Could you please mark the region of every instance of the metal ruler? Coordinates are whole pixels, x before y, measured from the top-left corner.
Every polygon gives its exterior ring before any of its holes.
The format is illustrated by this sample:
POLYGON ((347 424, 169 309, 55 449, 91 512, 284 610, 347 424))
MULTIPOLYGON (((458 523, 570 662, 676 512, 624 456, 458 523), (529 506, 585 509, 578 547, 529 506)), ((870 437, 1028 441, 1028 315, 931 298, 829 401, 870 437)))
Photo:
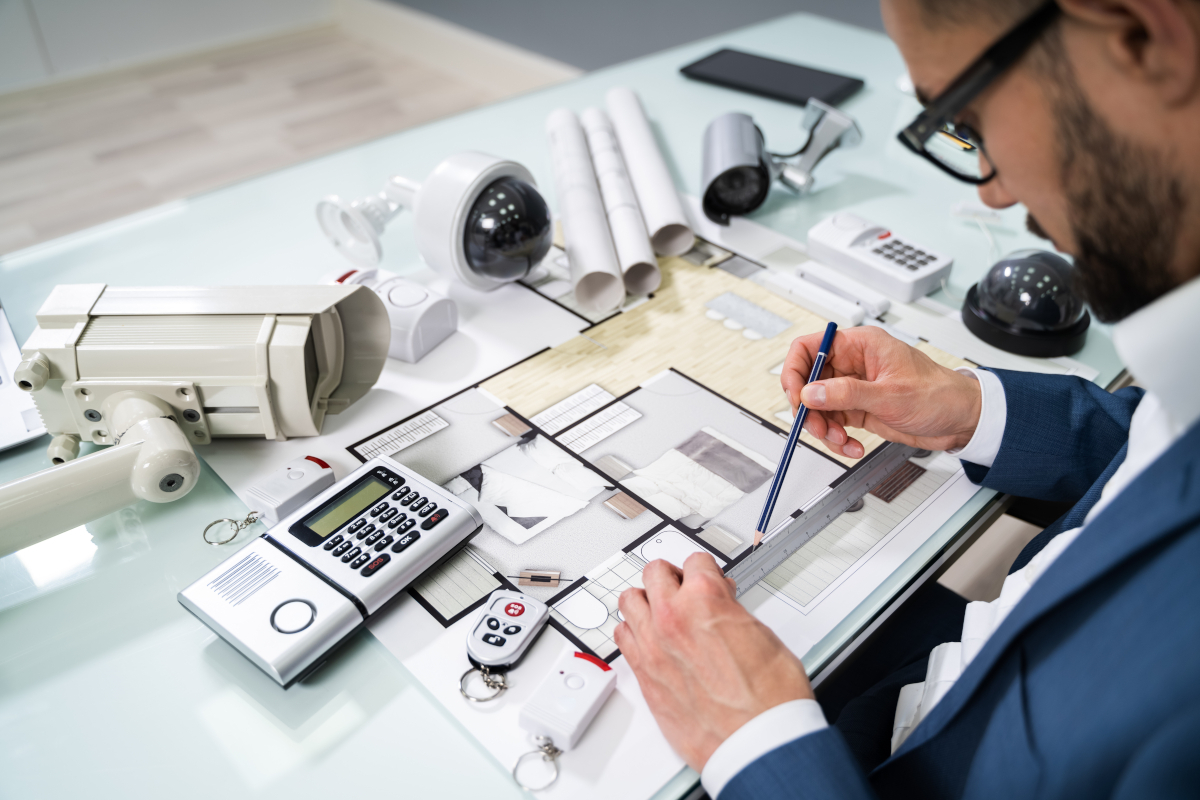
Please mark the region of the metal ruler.
POLYGON ((747 553, 727 567, 725 574, 735 580, 739 597, 764 578, 838 517, 907 463, 909 459, 919 452, 916 448, 894 443, 890 443, 873 452, 855 471, 846 475, 844 479, 827 488, 802 509, 767 533, 759 547, 747 553))

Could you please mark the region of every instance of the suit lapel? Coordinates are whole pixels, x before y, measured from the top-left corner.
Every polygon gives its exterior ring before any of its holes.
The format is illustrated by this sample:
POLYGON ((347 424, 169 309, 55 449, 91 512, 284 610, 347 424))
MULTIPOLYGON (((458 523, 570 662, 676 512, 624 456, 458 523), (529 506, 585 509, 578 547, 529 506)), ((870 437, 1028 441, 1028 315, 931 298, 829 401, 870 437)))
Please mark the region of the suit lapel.
POLYGON ((1053 608, 1134 555, 1177 531, 1179 527, 1200 515, 1200 493, 1197 479, 1200 475, 1200 425, 1195 426, 1137 478, 1093 520, 1077 541, 1047 569, 987 642, 949 692, 916 729, 896 755, 907 752, 930 740, 955 717, 1016 638, 1053 608))

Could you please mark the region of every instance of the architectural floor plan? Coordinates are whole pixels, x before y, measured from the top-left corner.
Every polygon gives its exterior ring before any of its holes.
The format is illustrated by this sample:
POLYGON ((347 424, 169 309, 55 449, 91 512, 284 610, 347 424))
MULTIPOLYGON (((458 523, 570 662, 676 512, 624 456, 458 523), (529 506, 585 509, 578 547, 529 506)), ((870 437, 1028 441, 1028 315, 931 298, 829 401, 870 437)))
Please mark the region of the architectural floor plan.
MULTIPOLYGON (((782 269, 701 241, 683 257, 660 259, 663 284, 649 297, 633 298, 611 315, 587 314, 574 303, 562 250, 554 250, 525 282, 482 294, 427 272, 413 275, 460 305, 459 331, 417 365, 390 361, 375 388, 348 414, 333 418, 320 440, 224 441, 205 458, 240 496, 270 467, 310 453, 330 462, 341 476, 375 455, 389 456, 476 506, 486 524, 467 546, 371 618, 368 629, 506 770, 531 747, 518 722, 520 707, 563 650, 569 648, 605 660, 618 673, 617 687, 578 747, 562 758, 559 782, 537 796, 571 798, 650 798, 685 767, 662 736, 612 635, 621 620, 616 601, 627 588, 640 586, 645 565, 660 558, 679 565, 694 552, 708 552, 724 568, 746 551, 790 426, 791 411, 780 386, 780 369, 793 338, 823 330, 827 321, 773 290, 765 272, 782 269), (459 678, 468 666, 464 639, 484 598, 500 587, 528 592, 552 607, 547 629, 512 674, 508 691, 492 704, 469 703, 459 693, 459 678), (534 571, 558 575, 553 584, 523 585, 520 576, 534 571)), ((740 600, 802 658, 875 593, 975 492, 957 461, 943 453, 916 458, 747 592, 740 600)), ((857 466, 803 434, 774 515, 780 522, 857 466)), ((914 339, 931 356, 950 367, 969 363, 914 339)), ((869 450, 884 445, 876 436, 855 431, 869 450)), ((799 243, 775 244, 800 257, 799 243)))
MULTIPOLYGON (((349 446, 361 461, 382 453, 434 480, 479 508, 486 526, 458 556, 411 588, 409 593, 442 625, 449 626, 468 615, 497 587, 516 588, 521 571, 553 571, 563 578, 559 585, 519 587, 551 605, 553 625, 577 647, 608 661, 620 655, 611 635, 618 622, 617 597, 627 587, 640 585, 642 567, 660 557, 680 565, 691 552, 710 552, 723 566, 746 549, 786 438, 789 410, 777 373, 793 337, 822 330, 826 321, 748 279, 742 258, 735 270, 722 268, 729 254, 704 243, 686 257, 661 259, 664 281, 658 291, 601 320, 581 317, 582 333, 349 446)), ((912 466, 913 476, 885 497, 869 496, 862 512, 846 515, 770 576, 767 586, 802 613, 952 475, 950 470, 912 466)), ((853 466, 805 435, 784 484, 776 520, 796 510, 853 466)), ((570 294, 561 292, 562 255, 554 251, 529 287, 576 313, 570 294)), ((880 443, 862 431, 870 447, 880 443)))

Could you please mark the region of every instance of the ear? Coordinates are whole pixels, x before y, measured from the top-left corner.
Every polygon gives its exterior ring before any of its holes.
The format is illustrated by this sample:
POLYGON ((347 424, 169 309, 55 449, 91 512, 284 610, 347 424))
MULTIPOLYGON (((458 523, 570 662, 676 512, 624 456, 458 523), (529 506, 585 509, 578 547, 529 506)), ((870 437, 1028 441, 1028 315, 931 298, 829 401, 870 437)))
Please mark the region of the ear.
POLYGON ((1145 83, 1167 103, 1177 105, 1190 99, 1200 87, 1200 5, 1193 0, 1057 0, 1070 22, 1081 24, 1087 30, 1104 38, 1104 51, 1116 71, 1145 83))

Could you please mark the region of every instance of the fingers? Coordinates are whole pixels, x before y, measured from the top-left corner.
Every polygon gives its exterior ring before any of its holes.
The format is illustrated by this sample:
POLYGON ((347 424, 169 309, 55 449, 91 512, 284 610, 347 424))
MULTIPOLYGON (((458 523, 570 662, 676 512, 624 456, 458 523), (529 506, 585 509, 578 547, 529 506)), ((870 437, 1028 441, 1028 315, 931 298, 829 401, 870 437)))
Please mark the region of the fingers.
POLYGON ((862 458, 865 453, 865 447, 860 441, 850 438, 841 448, 842 454, 851 458, 862 458))
POLYGON ((613 632, 614 640, 618 648, 625 657, 631 668, 635 670, 639 669, 641 657, 641 651, 635 635, 627 622, 620 622, 613 632))
POLYGON ((877 383, 849 377, 837 377, 810 384, 804 387, 800 397, 808 408, 829 411, 857 411, 878 414, 886 398, 877 383))
POLYGON ((715 592, 723 596, 728 594, 729 585, 728 580, 712 555, 706 552, 697 552, 689 556, 683 564, 684 586, 690 590, 699 590, 704 593, 715 592))
POLYGON ((618 598, 618 606, 625 623, 635 632, 650 624, 651 613, 646 591, 638 588, 632 588, 624 591, 618 598))
POLYGON ((800 393, 809 376, 815 357, 824 334, 817 333, 795 339, 792 344, 785 359, 781 375, 781 384, 794 411, 800 401, 800 393))
POLYGON ((679 589, 684 577, 682 572, 672 564, 661 559, 650 562, 643 570, 642 575, 646 598, 652 605, 669 600, 679 589))

